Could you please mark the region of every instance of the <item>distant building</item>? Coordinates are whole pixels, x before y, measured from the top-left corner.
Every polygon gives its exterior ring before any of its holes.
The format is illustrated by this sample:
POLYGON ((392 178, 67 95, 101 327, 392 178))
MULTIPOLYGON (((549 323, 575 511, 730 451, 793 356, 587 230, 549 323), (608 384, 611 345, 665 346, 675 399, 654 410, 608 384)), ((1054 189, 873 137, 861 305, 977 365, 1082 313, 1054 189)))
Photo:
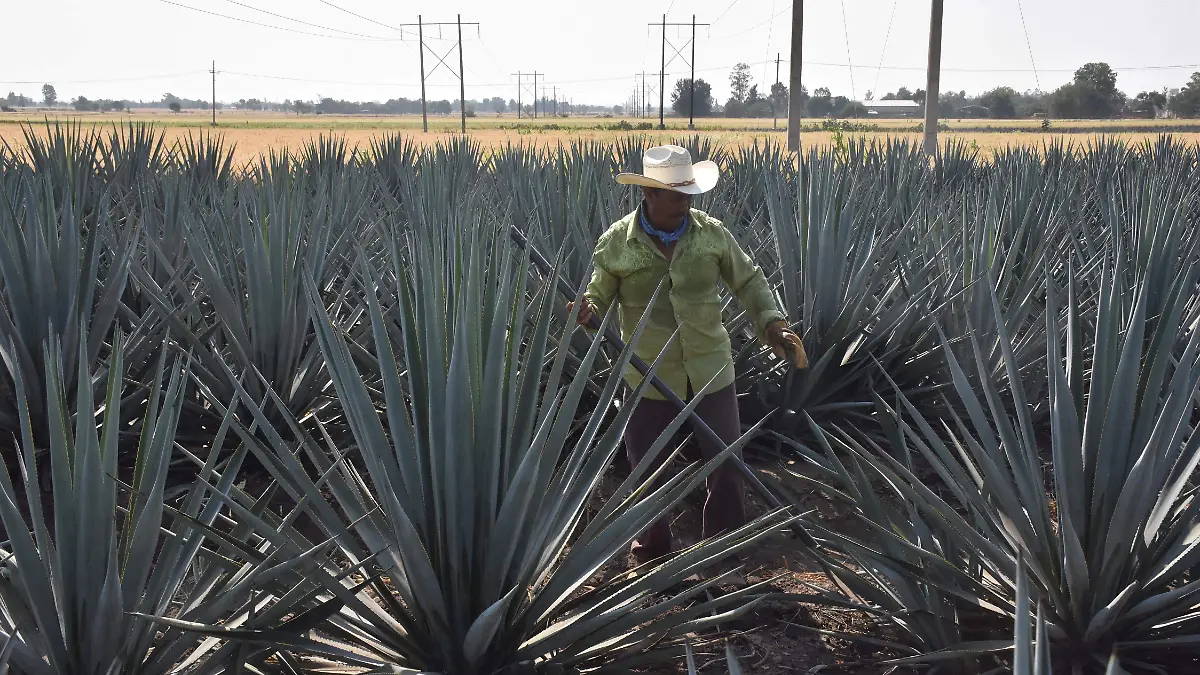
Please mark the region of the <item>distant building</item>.
POLYGON ((860 102, 866 107, 869 115, 883 117, 918 117, 923 115, 923 105, 912 100, 873 100, 860 102))

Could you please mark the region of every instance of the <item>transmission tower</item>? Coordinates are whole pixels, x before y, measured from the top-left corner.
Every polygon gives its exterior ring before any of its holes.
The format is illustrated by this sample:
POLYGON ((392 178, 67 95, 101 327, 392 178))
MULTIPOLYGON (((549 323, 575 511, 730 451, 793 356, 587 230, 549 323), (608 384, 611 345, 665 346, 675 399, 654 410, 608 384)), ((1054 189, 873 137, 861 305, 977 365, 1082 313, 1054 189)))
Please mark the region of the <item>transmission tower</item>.
POLYGON ((466 133, 466 106, 462 30, 462 26, 475 26, 478 34, 480 24, 476 22, 465 23, 461 21, 461 15, 457 15, 455 22, 424 22, 423 17, 419 15, 417 24, 394 24, 403 27, 417 26, 420 45, 419 53, 423 126, 423 131, 428 133, 428 117, 426 93, 426 80, 443 66, 460 80, 460 108, 462 133, 466 133), (424 31, 425 27, 436 27, 440 34, 442 26, 455 26, 457 30, 457 40, 444 54, 439 55, 433 48, 426 45, 424 31), (427 50, 438 62, 427 74, 425 70, 425 54, 427 50), (457 71, 446 61, 456 49, 458 53, 458 67, 457 71))
POLYGON ((666 14, 664 14, 661 23, 651 23, 650 26, 660 26, 662 30, 662 68, 659 74, 660 78, 659 96, 660 100, 660 129, 665 129, 665 71, 668 63, 673 63, 677 57, 688 64, 691 72, 691 84, 689 96, 689 129, 694 129, 695 77, 695 29, 699 26, 706 27, 710 24, 697 24, 694 14, 691 23, 668 23, 666 14), (691 38, 680 47, 676 47, 667 38, 667 26, 680 27, 691 26, 691 38), (666 49, 669 44, 674 52, 670 62, 666 58, 666 49), (683 50, 687 49, 690 44, 691 50, 691 58, 683 56, 683 50))

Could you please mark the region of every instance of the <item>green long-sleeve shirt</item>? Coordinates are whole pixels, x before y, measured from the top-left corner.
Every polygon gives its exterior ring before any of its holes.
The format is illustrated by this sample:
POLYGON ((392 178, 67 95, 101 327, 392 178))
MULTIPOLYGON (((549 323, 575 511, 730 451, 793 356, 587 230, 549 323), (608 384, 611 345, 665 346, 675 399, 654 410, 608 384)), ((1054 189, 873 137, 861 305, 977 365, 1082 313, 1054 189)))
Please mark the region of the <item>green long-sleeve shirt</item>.
MULTIPOLYGON (((713 384, 714 391, 734 383, 730 337, 722 322, 722 307, 718 292, 718 281, 723 281, 754 320, 760 339, 768 325, 777 320, 786 320, 761 269, 748 256, 721 222, 701 211, 692 208, 688 228, 668 260, 640 226, 637 210, 615 223, 600 238, 593 255, 593 274, 585 295, 598 316, 603 316, 614 299, 618 303, 620 323, 624 339, 629 341, 661 279, 670 277, 654 307, 634 352, 649 364, 655 360, 678 327, 681 331, 655 373, 680 396, 686 399, 689 381, 696 391, 720 374, 713 384)), ((632 367, 624 374, 630 386, 637 386, 643 378, 632 367)), ((663 399, 655 389, 649 389, 646 398, 663 399)))

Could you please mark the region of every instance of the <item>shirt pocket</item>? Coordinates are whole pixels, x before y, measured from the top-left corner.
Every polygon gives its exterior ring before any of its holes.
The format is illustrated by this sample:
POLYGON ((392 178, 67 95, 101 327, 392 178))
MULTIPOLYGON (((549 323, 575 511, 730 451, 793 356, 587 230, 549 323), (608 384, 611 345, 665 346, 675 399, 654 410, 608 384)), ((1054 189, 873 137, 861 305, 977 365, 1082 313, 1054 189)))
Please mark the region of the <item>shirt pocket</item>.
MULTIPOLYGON (((620 281, 618 297, 623 304, 644 307, 648 304, 664 275, 663 271, 650 266, 646 266, 630 270, 626 270, 620 281)), ((668 285, 664 285, 663 296, 670 290, 668 285)))

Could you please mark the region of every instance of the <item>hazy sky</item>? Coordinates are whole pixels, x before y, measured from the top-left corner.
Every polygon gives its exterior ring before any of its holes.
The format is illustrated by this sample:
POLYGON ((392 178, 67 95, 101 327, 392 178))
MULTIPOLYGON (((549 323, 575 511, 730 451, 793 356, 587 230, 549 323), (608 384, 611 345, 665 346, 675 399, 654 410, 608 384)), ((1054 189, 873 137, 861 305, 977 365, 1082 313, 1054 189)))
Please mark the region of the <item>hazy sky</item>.
MULTIPOLYGON (((92 98, 158 99, 165 91, 193 99, 210 96, 209 62, 217 61, 217 97, 224 102, 241 98, 314 99, 317 95, 356 100, 420 97, 415 29, 394 30, 401 23, 455 20, 455 12, 481 25, 464 28, 467 98, 517 97, 515 71, 540 71, 547 85, 558 85, 561 97, 581 103, 620 103, 634 86, 634 72, 658 72, 661 55, 660 30, 646 26, 669 12, 668 20, 709 22, 712 27, 697 29, 696 74, 710 82, 719 100, 727 98, 729 69, 739 61, 751 64, 756 83, 774 82, 776 53, 788 58, 792 3, 778 0, 656 0, 595 2, 463 0, 456 2, 397 3, 380 0, 329 0, 333 4, 379 23, 357 18, 321 0, 169 0, 189 7, 301 31, 287 32, 206 14, 160 0, 6 0, 0 88, 39 98, 42 82, 53 83, 61 101, 83 95, 92 98), (342 32, 279 18, 262 10, 342 32)), ((1200 0, 968 0, 946 0, 942 89, 980 92, 1003 83, 1019 89, 1053 89, 1069 79, 1074 68, 1088 61, 1105 60, 1118 70, 1118 87, 1132 95, 1144 89, 1181 86, 1200 65, 1200 0), (1022 26, 1021 5, 1028 28, 1028 46, 1022 26)), ((847 97, 924 86, 930 0, 810 0, 806 5, 803 79, 809 89, 824 85, 847 97)), ((457 99, 458 81, 442 67, 430 77, 428 97, 457 99)), ((427 28, 428 47, 440 54, 452 48, 454 27, 427 28)), ((666 67, 668 87, 688 70, 678 58, 666 67)), ((668 28, 668 40, 683 48, 691 29, 668 28)), ((779 76, 786 82, 790 66, 784 61, 779 76)), ((427 52, 426 69, 432 69, 437 57, 427 52)), ((457 53, 447 60, 457 68, 457 53)))

